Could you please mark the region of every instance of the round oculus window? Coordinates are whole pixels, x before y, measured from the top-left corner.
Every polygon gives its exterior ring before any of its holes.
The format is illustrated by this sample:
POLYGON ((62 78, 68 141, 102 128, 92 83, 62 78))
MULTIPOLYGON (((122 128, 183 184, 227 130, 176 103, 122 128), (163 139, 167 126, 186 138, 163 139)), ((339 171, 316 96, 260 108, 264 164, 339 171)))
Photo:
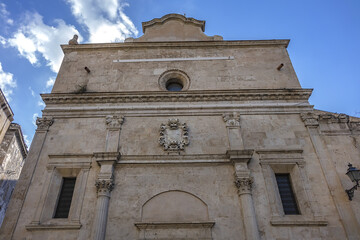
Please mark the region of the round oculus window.
POLYGON ((183 89, 183 85, 179 79, 178 79, 172 78, 174 79, 169 79, 166 83, 166 89, 169 91, 181 91, 183 89))

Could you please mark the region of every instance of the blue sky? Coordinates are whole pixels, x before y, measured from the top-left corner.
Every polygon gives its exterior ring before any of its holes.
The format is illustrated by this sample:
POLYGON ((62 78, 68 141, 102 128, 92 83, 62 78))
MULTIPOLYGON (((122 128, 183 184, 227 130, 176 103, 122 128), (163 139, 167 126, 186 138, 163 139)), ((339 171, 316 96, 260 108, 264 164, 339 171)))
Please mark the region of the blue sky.
POLYGON ((15 122, 20 123, 29 144, 36 129, 34 119, 40 115, 44 106, 39 94, 50 92, 63 56, 59 45, 67 43, 76 32, 79 36, 80 43, 113 42, 121 42, 127 37, 138 37, 142 35, 141 23, 170 13, 178 13, 201 20, 206 20, 205 34, 210 35, 221 35, 226 40, 291 39, 288 51, 302 87, 315 89, 309 102, 318 109, 360 117, 360 0, 339 0, 295 1, 283 0, 251 1, 235 0, 231 1, 199 0, 50 0, 0 0, 0 86, 7 96, 15 116, 15 122))

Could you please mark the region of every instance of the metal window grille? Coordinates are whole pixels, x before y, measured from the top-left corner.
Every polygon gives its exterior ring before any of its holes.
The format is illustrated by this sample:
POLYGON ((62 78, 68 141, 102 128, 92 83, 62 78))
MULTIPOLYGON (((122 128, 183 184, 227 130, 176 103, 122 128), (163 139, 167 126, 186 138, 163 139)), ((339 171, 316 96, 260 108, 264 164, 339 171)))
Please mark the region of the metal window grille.
POLYGON ((290 178, 290 174, 275 174, 278 187, 282 203, 283 208, 285 215, 296 215, 300 214, 299 211, 295 197, 294 193, 292 189, 290 178))
POLYGON ((76 178, 63 178, 63 180, 60 195, 58 200, 57 207, 55 213, 54 218, 68 218, 68 216, 70 209, 72 199, 76 180, 76 178))

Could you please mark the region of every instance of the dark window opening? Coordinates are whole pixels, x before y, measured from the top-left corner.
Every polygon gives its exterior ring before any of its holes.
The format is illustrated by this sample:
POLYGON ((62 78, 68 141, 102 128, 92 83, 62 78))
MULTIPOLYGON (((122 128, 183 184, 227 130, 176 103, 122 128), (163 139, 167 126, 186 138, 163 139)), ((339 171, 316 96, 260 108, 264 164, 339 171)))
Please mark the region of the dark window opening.
POLYGON ((54 218, 68 218, 69 213, 72 199, 76 180, 76 178, 63 178, 63 180, 59 198, 58 200, 57 207, 55 213, 54 218))
POLYGON ((290 174, 275 174, 278 187, 285 215, 296 215, 300 214, 299 211, 295 197, 294 193, 292 189, 290 178, 290 174))
POLYGON ((179 79, 173 78, 174 79, 169 79, 166 83, 166 89, 169 91, 181 91, 183 88, 183 86, 180 80, 179 79))

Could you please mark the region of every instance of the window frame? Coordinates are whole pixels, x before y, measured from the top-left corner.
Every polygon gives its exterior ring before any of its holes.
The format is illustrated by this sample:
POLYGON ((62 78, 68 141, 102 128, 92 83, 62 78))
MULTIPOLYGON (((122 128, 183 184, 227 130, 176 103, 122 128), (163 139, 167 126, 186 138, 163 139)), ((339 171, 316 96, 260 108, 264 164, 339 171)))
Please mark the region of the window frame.
POLYGON ((80 216, 88 176, 91 165, 91 156, 85 155, 84 156, 78 155, 75 156, 71 155, 49 155, 49 161, 47 166, 47 170, 44 174, 43 179, 44 184, 36 210, 33 219, 30 224, 26 225, 26 229, 30 231, 35 230, 58 229, 78 229, 81 227, 80 216), (76 178, 72 200, 68 216, 68 218, 54 218, 62 183, 62 179, 67 177, 72 178, 76 178))

